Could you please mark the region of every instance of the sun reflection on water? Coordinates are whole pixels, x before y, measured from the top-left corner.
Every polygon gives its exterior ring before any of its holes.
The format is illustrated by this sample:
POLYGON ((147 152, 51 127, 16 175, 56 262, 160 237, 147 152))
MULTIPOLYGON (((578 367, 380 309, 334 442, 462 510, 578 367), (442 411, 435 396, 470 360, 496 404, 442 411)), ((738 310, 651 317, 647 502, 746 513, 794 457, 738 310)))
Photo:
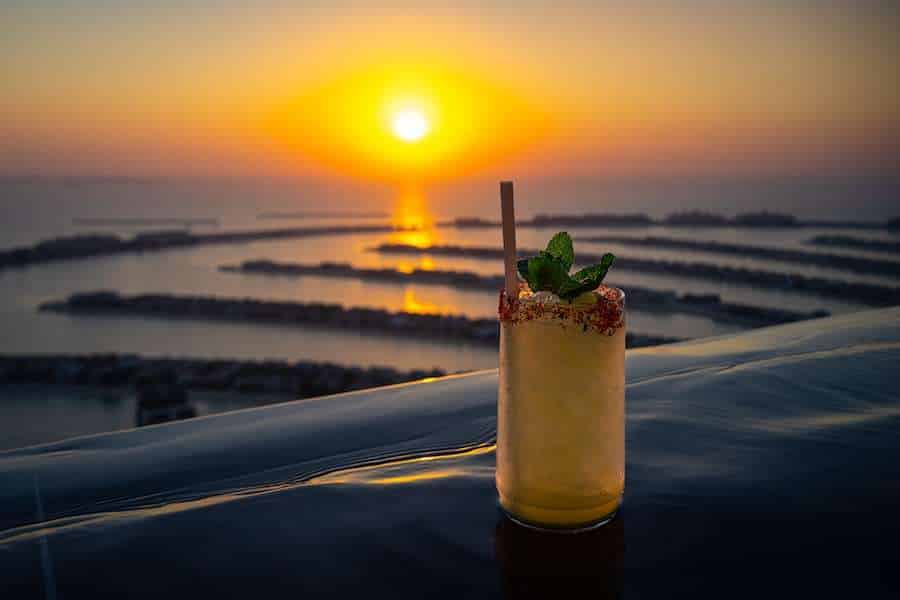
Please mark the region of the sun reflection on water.
POLYGON ((440 305, 425 301, 419 300, 411 289, 404 290, 403 307, 404 312, 419 314, 439 314, 443 315, 456 314, 460 312, 457 307, 450 305, 440 305))
MULTIPOLYGON (((408 186, 397 196, 391 224, 398 230, 390 234, 388 243, 403 244, 423 248, 440 243, 434 217, 429 210, 427 198, 418 187, 408 186)), ((403 299, 403 310, 410 313, 421 314, 455 314, 459 312, 459 307, 448 305, 441 305, 421 300, 411 289, 405 289, 403 299)), ((408 274, 417 270, 430 271, 437 269, 433 257, 425 255, 414 257, 403 257, 394 267, 400 272, 408 274)))
POLYGON ((417 271, 432 271, 436 269, 436 264, 431 256, 425 255, 413 260, 402 260, 396 264, 396 269, 401 272, 407 274, 417 271))
POLYGON ((389 243, 410 245, 422 248, 438 243, 434 217, 430 213, 425 195, 418 188, 410 187, 401 192, 397 198, 391 224, 399 230, 390 235, 389 243))

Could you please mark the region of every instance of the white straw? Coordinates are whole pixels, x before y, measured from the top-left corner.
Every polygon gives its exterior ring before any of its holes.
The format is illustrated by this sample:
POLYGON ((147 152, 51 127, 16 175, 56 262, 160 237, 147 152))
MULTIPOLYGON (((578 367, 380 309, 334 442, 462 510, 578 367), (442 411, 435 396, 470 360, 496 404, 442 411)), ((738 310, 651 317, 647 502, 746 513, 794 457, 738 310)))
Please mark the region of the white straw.
POLYGON ((504 253, 505 281, 505 290, 508 298, 518 298, 518 282, 516 264, 517 255, 516 250, 515 219, 513 185, 512 181, 504 181, 500 183, 501 201, 502 229, 504 253))

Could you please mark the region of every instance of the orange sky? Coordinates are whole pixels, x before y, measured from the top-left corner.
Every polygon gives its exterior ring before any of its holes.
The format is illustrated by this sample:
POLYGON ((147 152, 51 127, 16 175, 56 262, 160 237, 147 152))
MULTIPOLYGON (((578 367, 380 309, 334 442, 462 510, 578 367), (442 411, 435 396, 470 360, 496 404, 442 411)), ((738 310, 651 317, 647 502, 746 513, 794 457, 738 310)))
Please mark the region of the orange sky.
POLYGON ((896 170, 900 151, 900 18, 887 2, 694 1, 576 2, 389 2, 158 2, 154 7, 102 0, 76 3, 2 2, 0 16, 0 174, 207 175, 346 175, 365 180, 448 180, 511 173, 538 176, 698 173, 736 174, 896 170), (390 115, 408 104, 427 115, 431 129, 419 142, 407 144, 390 133, 390 115))

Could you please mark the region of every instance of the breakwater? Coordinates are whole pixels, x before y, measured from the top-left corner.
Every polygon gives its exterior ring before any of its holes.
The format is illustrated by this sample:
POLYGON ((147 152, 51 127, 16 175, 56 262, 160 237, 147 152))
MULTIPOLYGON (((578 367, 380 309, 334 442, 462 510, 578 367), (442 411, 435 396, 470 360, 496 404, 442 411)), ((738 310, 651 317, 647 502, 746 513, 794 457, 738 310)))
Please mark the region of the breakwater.
POLYGON ((900 241, 875 240, 848 236, 839 236, 822 235, 813 237, 807 243, 814 245, 845 248, 850 249, 876 252, 900 254, 900 241))
POLYGON ((257 219, 262 220, 291 220, 314 219, 387 219, 391 216, 387 212, 367 211, 362 212, 350 211, 294 211, 284 212, 276 211, 274 212, 263 212, 257 214, 257 219))
POLYGON ((46 240, 30 246, 0 251, 0 269, 22 267, 45 263, 127 253, 153 252, 177 248, 216 244, 246 243, 255 241, 373 233, 383 233, 395 231, 393 227, 381 225, 365 225, 361 226, 332 226, 252 230, 206 233, 193 233, 189 231, 168 231, 139 233, 132 237, 126 238, 111 234, 91 234, 57 238, 46 240))
POLYGON ((196 226, 218 227, 219 223, 218 219, 212 218, 175 218, 117 217, 84 217, 72 219, 73 225, 95 227, 176 227, 180 229, 186 229, 196 226))
MULTIPOLYGON (((39 310, 75 314, 110 315, 127 315, 174 319, 202 319, 298 326, 336 328, 356 331, 375 332, 437 341, 450 340, 496 345, 499 339, 499 328, 497 319, 473 319, 463 316, 408 313, 369 308, 345 308, 337 304, 283 302, 197 296, 181 296, 158 294, 127 296, 108 291, 75 294, 62 301, 47 302, 39 306, 39 310)), ((630 347, 649 346, 678 341, 674 338, 633 334, 629 333, 626 342, 630 347)))
POLYGON ((364 368, 330 363, 308 362, 215 360, 184 358, 148 358, 127 354, 100 354, 96 355, 0 355, 0 384, 31 383, 117 387, 170 384, 186 389, 225 390, 250 393, 276 393, 298 398, 317 396, 442 376, 446 374, 441 369, 401 371, 385 367, 364 368))
MULTIPOLYGON (((733 283, 759 288, 796 291, 808 294, 856 302, 875 307, 900 305, 900 287, 863 283, 853 283, 817 277, 809 277, 798 274, 723 266, 706 263, 665 261, 627 257, 617 257, 616 268, 648 273, 733 283)), ((419 255, 424 254, 452 256, 496 261, 502 265, 503 255, 501 248, 474 246, 440 245, 421 247, 404 244, 390 244, 386 243, 373 248, 374 251, 392 254, 419 255)), ((578 253, 579 262, 584 264, 599 262, 601 254, 578 253)), ((538 254, 537 249, 521 249, 519 253, 522 257, 538 254)))
MULTIPOLYGON (((571 214, 539 214, 530 219, 517 220, 517 226, 543 228, 559 227, 568 228, 602 227, 607 228, 624 227, 628 228, 658 226, 685 227, 807 228, 882 229, 895 229, 900 227, 900 217, 885 222, 873 221, 850 221, 802 220, 791 214, 764 211, 739 214, 733 217, 705 211, 684 211, 670 214, 663 218, 654 218, 645 213, 593 213, 571 214)), ((460 217, 453 220, 440 223, 441 226, 463 228, 476 228, 499 227, 500 222, 476 217, 460 217)))
POLYGON ((877 275, 895 278, 900 278, 900 262, 853 256, 804 251, 792 249, 706 241, 697 241, 653 236, 643 237, 609 236, 589 236, 576 239, 581 241, 603 243, 612 243, 659 249, 685 250, 711 253, 749 258, 764 259, 823 267, 860 273, 877 275))
POLYGON ((250 260, 237 265, 225 265, 218 267, 225 272, 280 276, 315 276, 341 278, 347 278, 385 283, 410 284, 408 283, 442 285, 454 288, 499 291, 503 286, 503 278, 499 276, 483 276, 470 272, 435 269, 431 270, 417 269, 408 272, 389 268, 357 268, 348 263, 323 262, 316 264, 286 263, 267 260, 250 260))
MULTIPOLYGON (((254 260, 231 266, 221 266, 221 270, 229 272, 278 276, 313 276, 346 278, 383 283, 441 285, 455 288, 480 290, 495 293, 504 286, 503 276, 484 276, 470 272, 446 270, 428 270, 416 269, 410 272, 399 271, 394 269, 358 268, 346 263, 333 263, 325 262, 317 264, 282 263, 265 260, 254 260)), ((649 312, 689 314, 703 317, 714 321, 751 327, 760 327, 828 316, 825 311, 803 312, 774 309, 724 302, 715 294, 692 295, 630 286, 627 291, 629 309, 635 309, 649 312)))
MULTIPOLYGON (((150 252, 204 245, 246 243, 258 241, 322 236, 393 232, 403 230, 390 225, 373 224, 367 225, 302 227, 208 232, 195 233, 187 229, 178 230, 141 232, 127 238, 112 234, 88 234, 59 237, 41 241, 32 245, 0 251, 0 270, 46 263, 120 254, 150 252)), ((661 219, 654 219, 642 213, 627 214, 538 215, 532 219, 517 222, 520 227, 559 228, 607 227, 642 227, 658 225, 680 226, 801 227, 835 227, 869 229, 897 228, 893 221, 887 223, 800 221, 791 216, 772 213, 753 213, 730 218, 704 213, 680 213, 661 219)), ((80 219, 77 224, 111 225, 170 224, 188 227, 195 225, 216 225, 216 220, 80 219)), ((459 229, 500 227, 497 221, 463 217, 439 225, 459 229)), ((265 213, 260 218, 288 219, 301 217, 292 213, 265 213)))

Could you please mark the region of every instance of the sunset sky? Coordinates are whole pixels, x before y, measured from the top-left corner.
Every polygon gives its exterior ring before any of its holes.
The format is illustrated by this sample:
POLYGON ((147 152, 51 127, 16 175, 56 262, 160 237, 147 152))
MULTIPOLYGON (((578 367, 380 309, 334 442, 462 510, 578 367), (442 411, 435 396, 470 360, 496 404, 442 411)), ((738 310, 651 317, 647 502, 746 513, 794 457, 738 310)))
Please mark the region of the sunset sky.
POLYGON ((890 2, 728 0, 604 2, 461 1, 457 2, 219 2, 192 0, 157 2, 0 0, 0 175, 327 176, 337 174, 363 179, 451 179, 514 172, 538 176, 662 174, 746 174, 893 171, 900 165, 900 11, 890 2))

